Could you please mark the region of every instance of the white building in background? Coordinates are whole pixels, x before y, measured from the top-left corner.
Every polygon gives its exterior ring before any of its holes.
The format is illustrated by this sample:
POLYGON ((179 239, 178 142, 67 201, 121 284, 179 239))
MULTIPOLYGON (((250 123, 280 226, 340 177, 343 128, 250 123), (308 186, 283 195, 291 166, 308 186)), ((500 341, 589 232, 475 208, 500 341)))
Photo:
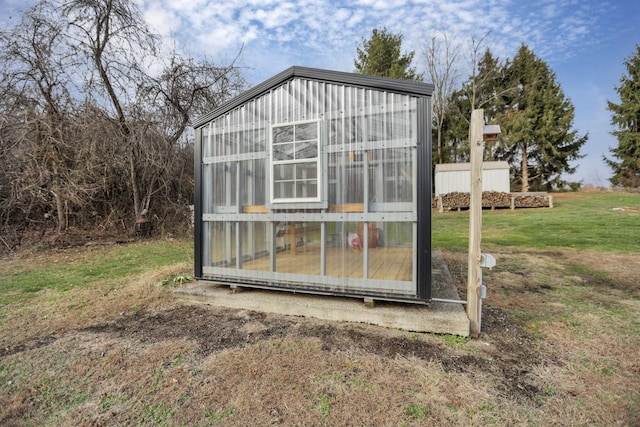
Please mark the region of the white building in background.
MULTIPOLYGON (((469 193, 471 177, 470 163, 452 163, 450 164, 437 164, 435 168, 435 197, 452 192, 460 192, 469 193)), ((510 193, 510 183, 509 164, 505 161, 483 161, 482 186, 483 192, 488 191, 492 191, 510 193)))

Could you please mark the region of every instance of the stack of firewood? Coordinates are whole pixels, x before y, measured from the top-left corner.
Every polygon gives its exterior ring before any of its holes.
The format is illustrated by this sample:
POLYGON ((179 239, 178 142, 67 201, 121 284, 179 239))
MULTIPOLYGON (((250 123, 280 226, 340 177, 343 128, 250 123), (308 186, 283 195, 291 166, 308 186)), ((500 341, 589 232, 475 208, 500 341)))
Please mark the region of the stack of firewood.
POLYGON ((452 193, 447 193, 441 196, 442 202, 442 206, 449 209, 468 208, 470 204, 470 194, 462 192, 450 192, 452 193))
POLYGON ((514 207, 519 208, 529 208, 546 207, 550 207, 550 200, 548 196, 539 194, 525 194, 521 195, 514 195, 514 207))
POLYGON ((482 207, 502 207, 506 208, 511 206, 511 196, 509 193, 493 191, 487 191, 482 193, 482 207))
MULTIPOLYGON (((511 193, 492 191, 487 191, 482 193, 482 206, 485 208, 524 208, 553 207, 552 197, 546 193, 511 193)), ((470 194, 462 192, 450 192, 440 196, 434 200, 434 204, 438 207, 440 211, 455 209, 465 209, 470 207, 470 194)))

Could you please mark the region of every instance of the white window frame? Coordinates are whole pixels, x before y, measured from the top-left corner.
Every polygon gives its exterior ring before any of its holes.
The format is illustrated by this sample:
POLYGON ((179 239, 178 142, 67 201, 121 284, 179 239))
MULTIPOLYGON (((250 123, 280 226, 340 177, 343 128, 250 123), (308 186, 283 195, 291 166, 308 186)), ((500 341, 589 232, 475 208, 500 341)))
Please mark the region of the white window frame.
MULTIPOLYGON (((270 195, 270 202, 273 204, 290 204, 295 203, 318 202, 322 202, 322 185, 323 179, 321 165, 321 149, 322 145, 321 136, 321 120, 309 120, 305 121, 289 122, 272 125, 270 127, 269 142, 270 148, 269 163, 270 171, 269 175, 270 195), (283 160, 274 160, 274 129, 290 126, 297 126, 312 123, 317 125, 316 138, 317 149, 315 158, 283 160), (274 188, 275 180, 275 166, 289 164, 296 165, 301 163, 315 164, 317 172, 316 176, 317 196, 311 197, 275 198, 274 188)), ((295 145, 298 142, 308 142, 313 140, 300 141, 296 141, 294 131, 294 140, 291 142, 295 145)), ((297 180, 294 175, 294 183, 297 180)))

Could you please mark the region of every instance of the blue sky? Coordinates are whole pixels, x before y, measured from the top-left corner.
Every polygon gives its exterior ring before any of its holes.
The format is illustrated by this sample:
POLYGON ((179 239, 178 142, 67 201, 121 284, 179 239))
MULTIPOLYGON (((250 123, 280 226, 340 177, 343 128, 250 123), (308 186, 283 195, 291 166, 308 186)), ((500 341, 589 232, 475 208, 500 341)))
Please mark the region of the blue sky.
MULTIPOLYGON (((610 171, 600 158, 617 142, 611 135, 610 115, 606 108, 606 100, 619 102, 615 89, 626 70, 622 62, 635 51, 635 45, 640 43, 640 2, 636 0, 540 0, 531 2, 518 0, 358 0, 351 1, 311 0, 282 1, 254 0, 210 1, 206 0, 136 0, 150 26, 186 53, 194 56, 203 55, 221 64, 228 63, 243 49, 237 63, 246 68, 245 76, 250 84, 254 85, 293 65, 306 66, 352 72, 358 44, 370 35, 373 28, 386 27, 390 32, 403 34, 403 48, 416 54, 414 64, 420 73, 425 71, 424 52, 426 39, 434 32, 444 33, 461 45, 458 68, 462 78, 467 78, 469 67, 469 51, 472 38, 479 39, 488 33, 486 43, 499 59, 512 58, 521 43, 527 44, 556 74, 566 96, 571 99, 576 109, 574 127, 580 134, 589 133, 589 142, 582 148, 586 157, 578 162, 578 170, 571 179, 608 187, 610 171)), ((8 16, 17 16, 20 9, 35 3, 31 0, 0 0, 0 10, 4 10, 0 25, 5 27, 8 16)))

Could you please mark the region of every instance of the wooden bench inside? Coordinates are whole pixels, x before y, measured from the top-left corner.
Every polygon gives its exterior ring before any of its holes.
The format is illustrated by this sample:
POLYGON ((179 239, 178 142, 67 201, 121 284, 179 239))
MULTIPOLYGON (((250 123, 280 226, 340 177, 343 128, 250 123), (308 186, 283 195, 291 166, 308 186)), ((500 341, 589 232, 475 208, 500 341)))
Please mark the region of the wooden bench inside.
MULTIPOLYGON (((278 236, 284 237, 288 237, 291 253, 295 254, 296 249, 297 237, 300 233, 302 224, 291 223, 290 225, 278 232, 278 236)), ((331 213, 359 213, 364 212, 364 204, 337 204, 329 206, 328 211, 331 213)), ((272 211, 266 205, 245 205, 241 208, 243 213, 268 213, 272 211)), ((315 231, 315 228, 304 227, 305 231, 315 231)))
MULTIPOLYGON (((340 213, 344 212, 351 213, 357 213, 364 212, 364 204, 337 204, 333 205, 330 205, 328 209, 329 213, 340 213)), ((264 205, 245 205, 241 208, 243 213, 268 213, 272 211, 264 205)))

